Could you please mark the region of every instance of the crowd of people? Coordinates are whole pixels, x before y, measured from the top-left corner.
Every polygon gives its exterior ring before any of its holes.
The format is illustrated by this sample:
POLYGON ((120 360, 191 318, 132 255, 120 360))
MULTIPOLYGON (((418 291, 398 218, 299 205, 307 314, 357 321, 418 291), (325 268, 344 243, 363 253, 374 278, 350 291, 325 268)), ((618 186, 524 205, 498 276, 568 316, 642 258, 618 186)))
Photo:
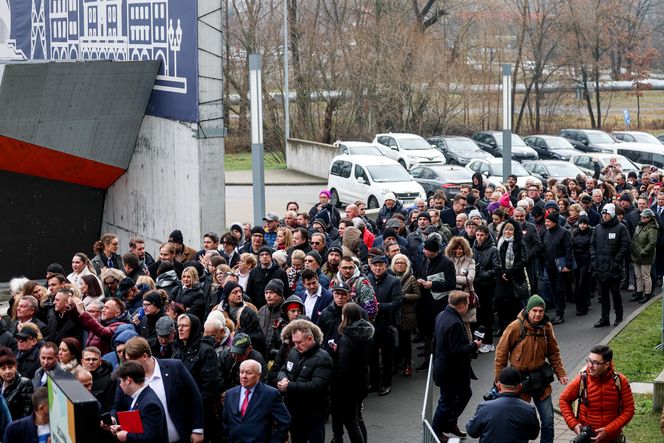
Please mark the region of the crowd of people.
MULTIPOLYGON (((23 441, 14 428, 20 424, 41 435, 47 432, 40 409, 47 377, 75 376, 98 401, 101 413, 139 409, 150 434, 149 441, 171 442, 270 441, 323 442, 329 416, 335 441, 369 442, 362 407, 367 394, 390 395, 394 375, 409 377, 416 371, 426 371, 433 354, 436 382, 441 388, 441 401, 433 421, 434 431, 446 440, 446 434, 465 436, 456 421, 470 398, 471 356, 478 353, 496 353, 496 386, 508 396, 534 399, 544 442, 554 441, 550 386, 528 387, 531 376, 550 363, 547 379, 568 383, 552 326, 563 323, 570 304, 578 316, 587 315, 597 289, 601 314, 594 327, 609 326, 613 304, 613 325, 623 322, 622 287, 631 291, 631 302, 647 302, 664 272, 664 194, 660 172, 646 168, 640 177, 623 175, 613 160, 600 183, 596 177, 577 177, 519 189, 512 175, 503 186, 487 185, 479 172, 450 201, 442 190, 407 207, 391 192, 375 217, 367 215, 364 201, 349 204, 342 212, 331 203, 329 190, 321 190, 318 203, 308 209, 290 201, 283 214, 267 213, 260 226, 234 222, 224 234, 205 233, 200 249, 184 244, 182 232, 175 229, 152 257, 139 236, 131 239, 125 252, 115 234, 106 234, 93 246, 93 254, 74 252, 70 271, 56 262, 45 269, 46 286, 25 278, 12 279, 9 321, 0 325, 0 376, 3 381, 0 409, 7 442, 23 441), (414 365, 415 353, 424 358, 414 365)), ((100 427, 100 439, 125 441, 135 439, 113 420, 100 427)), ((586 383, 589 390, 598 367, 612 360, 604 349, 592 351, 586 383)), ((468 432, 481 435, 480 419, 469 424, 468 432)), ((535 424, 526 432, 531 439, 535 424)))

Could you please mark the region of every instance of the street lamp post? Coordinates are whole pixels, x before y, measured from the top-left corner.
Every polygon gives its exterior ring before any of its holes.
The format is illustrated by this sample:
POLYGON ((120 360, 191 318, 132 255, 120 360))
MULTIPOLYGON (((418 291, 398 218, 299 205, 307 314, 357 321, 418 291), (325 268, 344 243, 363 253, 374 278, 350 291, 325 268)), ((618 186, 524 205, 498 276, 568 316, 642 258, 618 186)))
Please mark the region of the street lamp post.
POLYGON ((253 197, 253 204, 254 226, 261 226, 263 222, 262 218, 265 212, 264 162, 263 129, 262 104, 261 57, 259 54, 249 54, 249 61, 250 108, 251 114, 251 135, 252 157, 253 197))
POLYGON ((503 64, 502 69, 502 91, 503 95, 502 99, 503 105, 503 128, 502 132, 503 144, 503 181, 505 182, 511 173, 512 130, 512 112, 511 97, 512 71, 511 64, 503 64))

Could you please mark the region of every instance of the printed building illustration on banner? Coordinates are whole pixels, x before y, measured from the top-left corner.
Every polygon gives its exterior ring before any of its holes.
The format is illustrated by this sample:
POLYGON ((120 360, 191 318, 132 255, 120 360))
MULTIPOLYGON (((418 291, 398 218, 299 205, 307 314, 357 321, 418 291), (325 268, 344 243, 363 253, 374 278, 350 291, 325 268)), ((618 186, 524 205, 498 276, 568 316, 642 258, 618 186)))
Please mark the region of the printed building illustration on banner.
POLYGON ((122 61, 161 60, 161 67, 153 88, 154 92, 148 108, 150 114, 189 121, 196 121, 197 115, 196 102, 196 2, 179 0, 0 0, 0 60, 95 60, 104 59, 122 61))

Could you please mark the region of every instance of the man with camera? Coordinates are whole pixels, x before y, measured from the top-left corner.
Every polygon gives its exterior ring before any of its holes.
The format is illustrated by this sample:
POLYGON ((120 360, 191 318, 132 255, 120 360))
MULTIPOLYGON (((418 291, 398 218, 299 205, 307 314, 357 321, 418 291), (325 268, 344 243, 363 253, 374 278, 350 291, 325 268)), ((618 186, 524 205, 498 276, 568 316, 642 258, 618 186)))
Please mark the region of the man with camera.
POLYGON ((622 428, 628 424, 634 415, 634 402, 629 382, 625 376, 615 371, 612 360, 613 352, 607 345, 596 345, 590 351, 585 368, 574 378, 561 394, 559 406, 562 414, 569 428, 573 430, 578 435, 573 441, 579 443, 591 442, 596 443, 608 443, 625 441, 622 435, 622 428), (576 415, 573 408, 575 402, 577 403, 576 415))
POLYGON ((532 405, 520 399, 519 394, 522 386, 520 373, 515 369, 508 366, 501 371, 497 384, 497 393, 486 401, 478 405, 475 415, 470 419, 466 427, 469 437, 479 438, 480 443, 486 442, 499 443, 503 442, 510 443, 525 443, 536 438, 539 433, 539 422, 537 417, 536 408, 532 405))
POLYGON ((496 349, 495 366, 495 381, 499 382, 499 374, 508 364, 520 372, 522 380, 521 398, 528 402, 532 398, 541 420, 541 443, 552 443, 554 436, 553 406, 551 399, 552 389, 550 385, 556 375, 561 384, 566 385, 568 381, 563 365, 557 340, 554 334, 553 327, 545 313, 545 302, 539 295, 533 295, 528 301, 526 308, 518 314, 517 318, 507 326, 496 349))

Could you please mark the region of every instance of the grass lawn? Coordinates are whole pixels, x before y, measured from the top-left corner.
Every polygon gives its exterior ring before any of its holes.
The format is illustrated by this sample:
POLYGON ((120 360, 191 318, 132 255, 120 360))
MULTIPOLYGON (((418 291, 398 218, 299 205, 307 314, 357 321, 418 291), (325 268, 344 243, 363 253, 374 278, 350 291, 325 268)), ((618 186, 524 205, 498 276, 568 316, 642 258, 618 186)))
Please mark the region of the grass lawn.
POLYGON ((627 377, 630 382, 639 382, 652 383, 664 368, 664 352, 653 349, 661 342, 662 314, 660 300, 649 307, 623 329, 609 344, 614 352, 614 359, 616 368, 627 377))
MULTIPOLYGON (((228 171, 251 170, 252 166, 251 153, 224 154, 225 170, 228 171)), ((285 161, 277 159, 274 155, 266 154, 265 157, 265 169, 285 169, 286 167, 285 161)))
POLYGON ((634 442, 638 443, 643 442, 653 442, 662 441, 663 437, 660 430, 660 414, 652 411, 652 405, 653 397, 650 395, 634 395, 635 407, 635 414, 632 420, 623 431, 629 442, 634 442))

